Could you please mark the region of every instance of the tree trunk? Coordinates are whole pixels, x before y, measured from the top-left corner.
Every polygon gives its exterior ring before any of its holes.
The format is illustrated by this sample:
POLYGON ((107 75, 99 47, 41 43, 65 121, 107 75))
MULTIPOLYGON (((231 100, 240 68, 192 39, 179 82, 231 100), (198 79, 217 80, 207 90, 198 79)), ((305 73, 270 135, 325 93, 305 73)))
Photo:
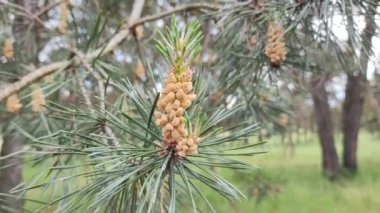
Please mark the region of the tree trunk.
POLYGON ((343 107, 343 145, 344 146, 343 153, 343 167, 351 172, 355 172, 357 169, 357 147, 358 135, 360 127, 360 123, 363 107, 365 92, 365 82, 361 81, 362 75, 355 76, 351 74, 348 74, 347 77, 346 95, 343 107))
MULTIPOLYGON (((22 180, 21 160, 17 157, 12 157, 4 159, 5 160, 0 161, 0 167, 3 168, 0 172, 0 193, 8 194, 10 190, 19 184, 22 180)), ((5 156, 21 150, 23 146, 24 142, 24 137, 17 133, 4 133, 2 149, 1 150, 1 156, 5 156)), ((23 207, 23 201, 24 200, 10 197, 1 197, 0 202, 0 206, 6 206, 12 209, 19 209, 23 207)), ((0 210, 1 213, 1 207, 0 210)))
POLYGON ((317 125, 318 134, 320 143, 322 150, 322 169, 324 174, 331 179, 333 179, 338 175, 339 171, 339 165, 337 153, 335 146, 333 132, 333 124, 331 119, 331 115, 330 108, 328 101, 328 94, 326 90, 326 86, 327 76, 323 75, 320 76, 314 75, 311 81, 311 91, 313 99, 314 105, 314 112, 317 125))
MULTIPOLYGON (((367 72, 367 66, 369 59, 369 51, 372 45, 372 38, 376 29, 376 24, 374 19, 376 12, 377 0, 372 0, 369 5, 365 20, 366 24, 361 35, 362 44, 363 44, 360 50, 360 71, 353 72, 352 70, 347 72, 347 81, 345 93, 345 99, 343 105, 342 127, 343 135, 343 166, 348 172, 355 173, 357 170, 357 151, 358 135, 360 127, 360 123, 362 114, 367 82, 366 76, 367 72)), ((352 20, 349 20, 348 27, 355 25, 352 20)))

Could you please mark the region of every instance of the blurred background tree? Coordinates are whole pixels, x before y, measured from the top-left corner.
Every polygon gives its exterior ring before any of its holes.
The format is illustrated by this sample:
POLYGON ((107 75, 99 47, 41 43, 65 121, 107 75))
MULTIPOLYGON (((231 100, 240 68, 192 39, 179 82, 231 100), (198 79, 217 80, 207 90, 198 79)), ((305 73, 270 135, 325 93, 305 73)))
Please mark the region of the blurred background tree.
MULTIPOLYGON (((378 51, 373 41, 378 27, 378 0, 352 1, 263 1, 257 0, 237 1, 233 0, 219 1, 157 0, 115 1, 49 0, 41 1, 19 0, 14 1, 0 0, 0 42, 2 49, 0 68, 1 131, 3 138, 1 156, 9 156, 22 151, 36 138, 51 135, 59 130, 78 129, 78 123, 54 118, 63 116, 57 111, 43 106, 50 102, 62 107, 62 112, 73 106, 83 110, 97 107, 105 112, 107 102, 122 106, 126 112, 138 114, 138 110, 131 105, 131 101, 114 82, 125 77, 131 81, 134 88, 153 102, 151 91, 164 87, 160 82, 165 65, 162 58, 154 47, 157 30, 169 25, 171 15, 175 14, 175 19, 180 27, 194 19, 200 19, 203 36, 200 54, 194 61, 194 66, 202 72, 203 77, 211 76, 203 95, 207 97, 204 111, 210 113, 219 106, 230 109, 242 102, 246 108, 221 124, 226 127, 241 121, 260 122, 259 141, 274 135, 281 135, 288 156, 293 157, 303 132, 307 139, 311 133, 317 132, 321 148, 321 165, 323 174, 332 179, 339 177, 344 169, 355 175, 358 167, 357 158, 358 134, 361 127, 377 132, 379 128, 379 72, 377 67, 372 75, 373 62, 377 61, 378 51), (335 144, 337 136, 342 135, 343 148, 341 166, 335 144)), ((21 174, 22 158, 4 157, 1 162, 0 193, 7 193, 22 182, 21 174)), ((104 135, 106 143, 114 143, 113 134, 101 118, 96 118, 88 132, 104 135)), ((7 201, 12 208, 23 206, 22 199, 8 196, 7 201)))

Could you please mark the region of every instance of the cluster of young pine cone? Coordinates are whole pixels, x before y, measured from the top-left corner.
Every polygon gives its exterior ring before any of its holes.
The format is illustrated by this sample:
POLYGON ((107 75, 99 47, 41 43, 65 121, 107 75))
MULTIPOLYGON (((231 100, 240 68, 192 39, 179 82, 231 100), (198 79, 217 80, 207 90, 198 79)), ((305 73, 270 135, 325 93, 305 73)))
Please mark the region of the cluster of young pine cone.
MULTIPOLYGON (((33 91, 32 96, 32 103, 31 101, 32 110, 36 112, 40 112, 44 110, 43 106, 46 102, 44 96, 40 87, 39 86, 33 91)), ((7 111, 13 114, 18 114, 21 109, 23 105, 22 104, 17 94, 13 94, 6 99, 6 107, 7 111)), ((13 58, 14 54, 14 52, 13 41, 9 38, 3 42, 3 46, 2 53, 5 58, 9 59, 13 58)))
POLYGON ((271 65, 275 67, 279 67, 282 61, 285 60, 286 54, 285 44, 284 39, 284 29, 280 26, 273 24, 269 26, 267 34, 267 43, 265 48, 265 52, 266 56, 270 59, 271 65))
POLYGON ((190 107, 192 102, 197 97, 192 91, 192 71, 189 69, 182 73, 181 75, 177 76, 175 69, 171 69, 169 73, 157 104, 157 111, 155 112, 156 124, 161 127, 164 141, 164 145, 166 148, 170 147, 174 148, 176 154, 181 157, 188 155, 197 153, 197 146, 199 143, 199 138, 193 135, 189 135, 186 129, 184 114, 186 109, 190 107))
POLYGON ((41 88, 38 86, 37 86, 32 93, 32 99, 31 104, 32 110, 36 112, 40 112, 44 111, 44 106, 42 106, 46 104, 46 101, 43 93, 41 88))
POLYGON ((178 155, 181 157, 183 157, 187 155, 193 155, 198 153, 198 145, 200 142, 200 138, 196 135, 198 134, 192 134, 194 135, 184 138, 182 138, 178 143, 176 148, 177 150, 178 155))
POLYGON ((6 59, 10 59, 13 58, 14 53, 13 42, 12 40, 8 38, 8 39, 5 40, 3 44, 3 55, 6 59))
MULTIPOLYGON (((38 86, 36 86, 33 91, 32 94, 31 99, 32 97, 31 103, 31 107, 32 111, 37 112, 42 112, 45 110, 43 105, 47 104, 43 93, 41 88, 38 86)), ((13 114, 18 114, 21 109, 23 105, 22 104, 17 94, 12 94, 14 95, 9 96, 6 101, 6 105, 7 111, 13 114)))
POLYGON ((142 60, 138 60, 138 61, 135 68, 135 73, 134 71, 136 78, 137 76, 138 80, 142 81, 146 78, 146 74, 144 66, 142 62, 140 61, 142 60))
POLYGON ((14 94, 12 95, 7 98, 6 105, 7 111, 11 113, 16 114, 19 112, 22 107, 22 105, 19 98, 17 94, 14 94))
POLYGON ((58 29, 60 33, 64 34, 67 33, 67 24, 69 9, 69 5, 71 4, 71 0, 63 0, 60 4, 60 11, 59 9, 60 16, 58 29))
POLYGON ((278 116, 278 118, 277 122, 280 126, 284 127, 288 124, 289 120, 288 116, 286 115, 288 114, 282 113, 278 116))

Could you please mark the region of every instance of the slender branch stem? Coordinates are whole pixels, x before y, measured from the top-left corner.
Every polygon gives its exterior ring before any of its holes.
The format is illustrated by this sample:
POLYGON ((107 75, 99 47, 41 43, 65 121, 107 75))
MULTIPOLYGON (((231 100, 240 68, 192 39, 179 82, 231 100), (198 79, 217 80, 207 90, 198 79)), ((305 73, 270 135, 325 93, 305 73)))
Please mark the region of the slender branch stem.
POLYGON ((101 77, 93 68, 88 62, 85 58, 85 55, 76 49, 73 49, 72 52, 76 54, 79 59, 79 60, 84 67, 97 82, 98 87, 99 91, 99 96, 101 100, 100 107, 103 113, 105 111, 105 107, 104 100, 105 100, 104 91, 105 88, 101 77))
MULTIPOLYGON (((93 76, 97 83, 98 87, 98 91, 100 99, 100 103, 99 103, 101 111, 103 114, 105 111, 105 87, 103 81, 101 77, 85 59, 85 55, 79 51, 73 48, 72 52, 76 54, 76 55, 79 59, 81 63, 88 72, 93 76)), ((116 137, 111 128, 105 124, 104 125, 104 129, 102 130, 104 134, 111 138, 111 145, 113 146, 120 147, 120 145, 116 138, 116 137)), ((87 105, 92 106, 90 98, 81 80, 79 80, 81 86, 82 85, 81 89, 84 97, 87 105)), ((95 113, 92 109, 90 113, 95 113)))
MULTIPOLYGON (((80 89, 85 101, 85 104, 89 107, 93 106, 92 105, 92 103, 89 95, 87 90, 86 90, 82 79, 78 78, 78 84, 80 89)), ((91 111, 94 111, 92 110, 94 109, 90 108, 91 111)))
POLYGON ((38 81, 44 77, 51 74, 57 70, 61 68, 62 68, 66 67, 72 63, 70 60, 64 60, 66 61, 55 62, 45 66, 39 68, 24 76, 18 81, 12 84, 7 85, 2 88, 0 88, 0 102, 9 96, 38 81))

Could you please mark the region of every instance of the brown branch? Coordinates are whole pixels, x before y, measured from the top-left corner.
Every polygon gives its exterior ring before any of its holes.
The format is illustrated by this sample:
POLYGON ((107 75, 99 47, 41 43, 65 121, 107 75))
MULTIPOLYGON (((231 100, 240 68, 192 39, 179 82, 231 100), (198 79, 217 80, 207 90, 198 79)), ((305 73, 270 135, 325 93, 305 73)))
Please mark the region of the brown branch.
POLYGON ((91 113, 94 110, 91 108, 92 104, 88 91, 86 89, 82 79, 78 78, 78 84, 82 94, 83 95, 86 106, 89 107, 91 113))
POLYGON ((12 84, 5 86, 2 88, 0 88, 0 101, 17 92, 39 80, 48 75, 61 68, 64 68, 68 66, 71 62, 72 61, 67 60, 66 61, 62 61, 53 63, 46 66, 41 67, 28 74, 24 76, 18 81, 12 84))
POLYGON ((146 23, 144 22, 149 22, 161 19, 167 16, 169 16, 178 12, 194 10, 201 9, 213 10, 217 10, 220 8, 219 7, 212 4, 204 3, 193 3, 195 4, 191 4, 179 6, 167 11, 154 15, 152 15, 146 16, 135 22, 130 25, 130 28, 133 28, 137 26, 146 23))
MULTIPOLYGON (((177 7, 170 10, 159 13, 155 15, 147 16, 139 19, 139 17, 130 17, 130 22, 122 27, 119 33, 112 37, 105 47, 101 47, 85 55, 84 59, 87 61, 91 61, 93 59, 106 54, 113 50, 128 37, 131 29, 146 22, 151 22, 181 11, 193 10, 200 9, 216 10, 219 8, 211 4, 199 3, 190 4, 177 7)), ((75 65, 79 64, 79 59, 76 55, 72 60, 67 60, 53 63, 39 68, 24 76, 18 81, 12 84, 5 86, 0 89, 0 101, 2 101, 9 96, 20 91, 21 90, 26 87, 61 68, 63 68, 71 64, 75 65)), ((134 9, 140 6, 139 2, 144 2, 141 0, 134 4, 134 9)))

